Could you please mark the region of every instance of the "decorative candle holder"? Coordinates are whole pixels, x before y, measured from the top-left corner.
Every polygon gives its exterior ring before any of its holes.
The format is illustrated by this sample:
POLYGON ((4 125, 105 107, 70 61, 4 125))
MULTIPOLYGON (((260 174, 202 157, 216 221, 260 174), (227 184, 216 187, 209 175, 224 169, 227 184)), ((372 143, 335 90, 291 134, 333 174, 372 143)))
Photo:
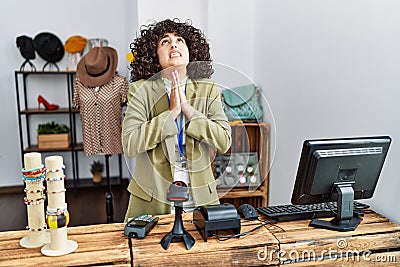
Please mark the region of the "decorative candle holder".
POLYGON ((50 156, 45 158, 48 205, 46 213, 47 224, 50 229, 50 243, 42 247, 41 252, 47 256, 59 256, 69 254, 76 250, 78 246, 77 242, 67 239, 67 226, 69 222, 69 214, 67 210, 67 204, 65 201, 65 192, 64 181, 65 177, 64 172, 65 167, 63 164, 63 158, 60 156, 50 156))
POLYGON ((27 210, 28 224, 27 228, 29 231, 28 235, 24 237, 20 240, 20 246, 27 248, 33 248, 40 247, 49 242, 49 238, 46 232, 46 227, 44 211, 44 203, 46 198, 44 191, 43 181, 45 178, 45 169, 41 160, 41 154, 36 152, 24 154, 24 167, 22 170, 22 178, 26 185, 24 190, 26 194, 24 201, 27 206, 27 210))

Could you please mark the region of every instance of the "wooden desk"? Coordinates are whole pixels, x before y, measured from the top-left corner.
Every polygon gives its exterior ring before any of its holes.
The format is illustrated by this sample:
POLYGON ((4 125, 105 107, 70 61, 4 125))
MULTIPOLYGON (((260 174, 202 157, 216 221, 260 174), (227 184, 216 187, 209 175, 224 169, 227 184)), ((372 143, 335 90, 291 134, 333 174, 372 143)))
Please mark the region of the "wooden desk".
MULTIPOLYGON (((174 219, 171 215, 167 217, 161 217, 157 227, 153 229, 148 237, 142 240, 133 240, 133 255, 135 266, 229 266, 233 265, 240 266, 252 266, 259 265, 260 261, 257 257, 257 253, 266 246, 270 247, 276 250, 278 249, 278 241, 274 237, 267 229, 263 228, 241 239, 234 238, 226 241, 217 241, 215 237, 210 237, 205 243, 200 234, 192 223, 184 224, 185 229, 195 238, 196 243, 190 250, 186 250, 183 242, 172 242, 167 251, 160 246, 160 241, 167 232, 171 231, 174 219)), ((250 230, 260 224, 255 222, 242 222, 241 232, 250 230)), ((192 213, 187 213, 183 215, 184 222, 190 222, 192 218, 192 213)), ((274 265, 278 263, 278 258, 273 258, 266 261, 267 264, 274 265)), ((229 232, 226 234, 233 234, 229 232)))
POLYGON ((370 210, 366 210, 362 221, 355 231, 341 232, 310 227, 308 225, 311 220, 305 220, 279 223, 278 225, 286 231, 277 231, 275 227, 270 229, 279 242, 280 249, 279 254, 280 263, 291 263, 290 266, 330 266, 334 267, 339 266, 400 266, 400 225, 390 221, 386 218, 370 210), (349 253, 353 252, 354 257, 349 253))
MULTIPOLYGON (((274 226, 263 228, 245 237, 237 238, 226 241, 218 241, 212 236, 205 243, 191 222, 192 214, 184 214, 185 228, 197 240, 192 249, 186 250, 182 242, 172 243, 167 251, 160 246, 160 241, 164 235, 172 229, 174 217, 170 215, 161 216, 158 225, 150 232, 149 236, 141 240, 133 239, 133 260, 135 266, 192 266, 196 265, 209 266, 253 266, 262 265, 277 266, 284 263, 288 263, 292 266, 314 266, 318 265, 327 266, 400 266, 400 226, 377 214, 369 210, 355 232, 339 232, 308 227, 309 220, 278 223, 283 230, 274 226), (360 259, 348 257, 344 259, 336 259, 339 254, 343 255, 350 250, 354 252, 359 252, 360 259), (303 261, 289 261, 291 257, 298 260, 303 260, 296 254, 305 255, 303 261), (338 249, 338 244, 347 245, 339 252, 332 251, 338 249), (366 261, 361 253, 370 250, 366 261), (331 257, 327 253, 323 250, 331 251, 331 257), (315 260, 312 256, 313 251, 316 256, 315 260), (321 255, 326 256, 322 261, 321 255)), ((78 242, 78 249, 70 254, 58 257, 48 257, 41 255, 40 248, 28 249, 20 247, 19 241, 28 231, 20 231, 0 232, 0 266, 87 266, 91 265, 106 266, 112 265, 125 266, 130 266, 130 257, 128 240, 123 234, 123 223, 73 227, 68 228, 68 238, 78 242)), ((259 225, 255 222, 242 222, 242 232, 249 230, 259 225)))
POLYGON ((78 249, 72 253, 64 256, 52 257, 44 256, 40 251, 41 248, 36 248, 30 249, 21 247, 19 244, 20 239, 28 234, 28 230, 20 231, 0 232, 0 266, 92 266, 96 264, 104 266, 107 265, 120 264, 130 266, 130 254, 127 239, 123 234, 124 224, 120 223, 116 224, 105 224, 89 226, 71 227, 68 228, 68 239, 78 242, 78 249))

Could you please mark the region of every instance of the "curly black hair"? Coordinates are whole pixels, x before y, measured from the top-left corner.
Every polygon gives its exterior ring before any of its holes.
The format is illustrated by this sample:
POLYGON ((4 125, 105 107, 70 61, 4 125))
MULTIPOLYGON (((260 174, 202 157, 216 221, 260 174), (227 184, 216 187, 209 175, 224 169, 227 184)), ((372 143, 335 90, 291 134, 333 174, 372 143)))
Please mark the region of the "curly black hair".
POLYGON ((142 27, 140 31, 140 36, 135 39, 130 45, 131 52, 134 56, 134 60, 130 64, 131 76, 130 81, 133 82, 142 79, 158 78, 158 76, 162 69, 159 63, 157 52, 157 46, 160 39, 167 33, 175 33, 184 39, 188 47, 189 53, 189 63, 187 66, 187 74, 190 79, 210 78, 214 71, 212 67, 212 61, 209 50, 209 45, 202 31, 192 26, 190 21, 181 22, 177 19, 167 19, 162 21, 142 27))

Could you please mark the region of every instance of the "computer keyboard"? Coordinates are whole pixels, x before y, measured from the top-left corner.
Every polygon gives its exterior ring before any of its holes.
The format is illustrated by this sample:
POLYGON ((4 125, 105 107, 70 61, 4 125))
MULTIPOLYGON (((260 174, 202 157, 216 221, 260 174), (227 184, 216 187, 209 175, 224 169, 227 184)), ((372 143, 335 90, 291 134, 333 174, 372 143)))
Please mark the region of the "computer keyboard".
MULTIPOLYGON (((326 203, 311 204, 301 205, 284 205, 270 206, 257 208, 258 212, 274 220, 282 222, 283 221, 287 221, 307 219, 316 218, 331 217, 335 217, 335 213, 333 211, 337 212, 337 202, 328 202, 326 203)), ((354 201, 354 210, 360 210, 364 209, 369 208, 369 205, 356 201, 354 201)))

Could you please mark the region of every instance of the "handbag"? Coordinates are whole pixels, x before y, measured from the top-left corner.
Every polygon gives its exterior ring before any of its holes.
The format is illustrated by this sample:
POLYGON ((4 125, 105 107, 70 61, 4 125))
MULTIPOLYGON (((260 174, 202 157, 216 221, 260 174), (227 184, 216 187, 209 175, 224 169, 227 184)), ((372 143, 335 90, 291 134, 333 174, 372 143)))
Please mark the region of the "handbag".
POLYGON ((263 116, 263 108, 260 101, 260 90, 255 84, 249 84, 251 85, 242 86, 223 90, 222 95, 222 100, 224 110, 227 117, 229 121, 233 121, 237 120, 248 121, 261 120, 263 116))

